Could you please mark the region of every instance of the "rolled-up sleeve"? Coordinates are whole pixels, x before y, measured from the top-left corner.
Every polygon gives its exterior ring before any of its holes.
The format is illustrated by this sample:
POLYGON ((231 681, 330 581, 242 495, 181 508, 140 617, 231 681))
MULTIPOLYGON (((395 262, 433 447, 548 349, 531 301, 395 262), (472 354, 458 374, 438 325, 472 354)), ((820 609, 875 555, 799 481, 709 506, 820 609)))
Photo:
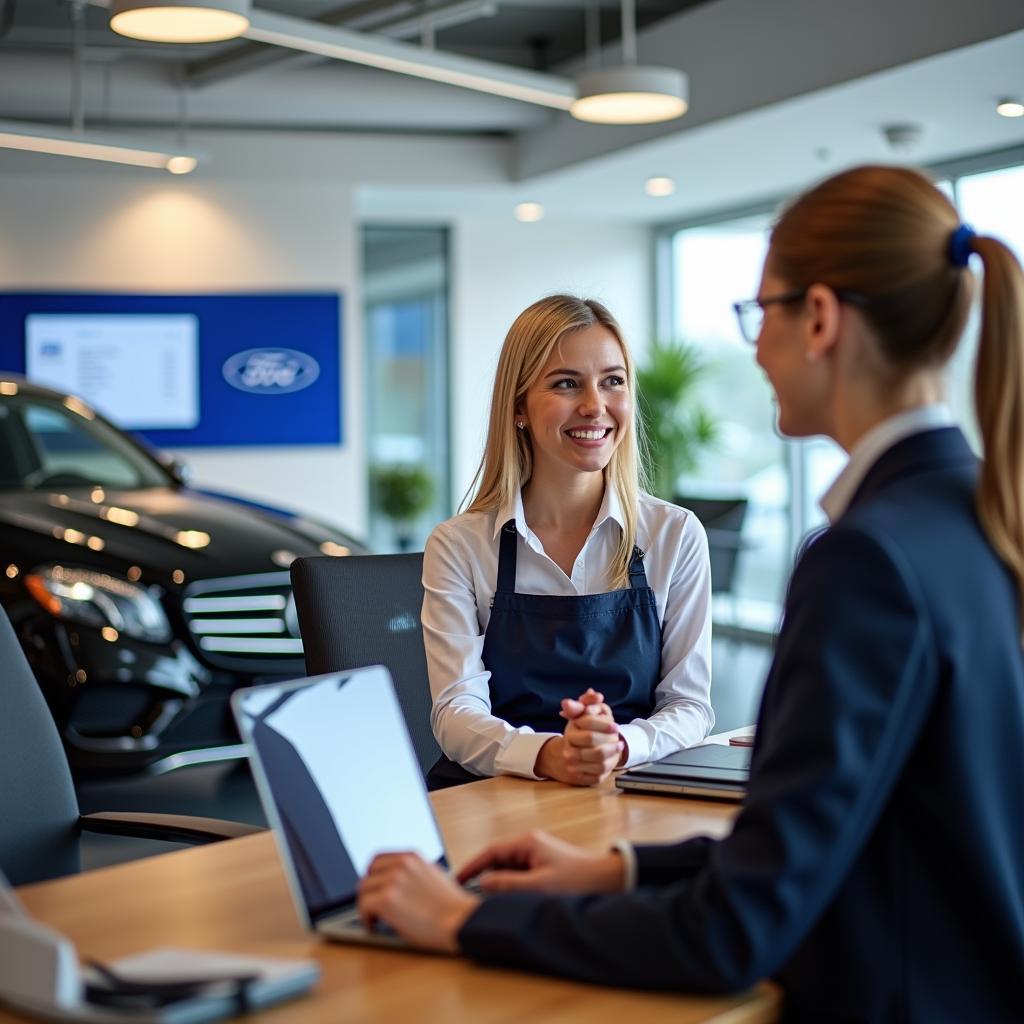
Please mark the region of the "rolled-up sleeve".
POLYGON ((489 674, 482 659, 484 641, 473 574, 474 559, 461 543, 457 533, 443 523, 430 535, 424 552, 423 575, 424 597, 421 618, 432 702, 431 726, 443 753, 469 771, 482 776, 513 774, 535 779, 534 766, 541 747, 553 734, 536 732, 528 727, 515 728, 490 712, 489 674))

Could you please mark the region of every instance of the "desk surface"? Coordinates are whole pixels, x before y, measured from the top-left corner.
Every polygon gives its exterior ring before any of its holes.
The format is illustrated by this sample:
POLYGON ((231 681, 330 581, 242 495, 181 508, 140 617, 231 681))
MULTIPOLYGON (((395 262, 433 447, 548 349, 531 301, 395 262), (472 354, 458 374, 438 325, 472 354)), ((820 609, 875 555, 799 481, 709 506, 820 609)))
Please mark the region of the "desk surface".
MULTIPOLYGON (((643 1020, 644 1024, 706 1022, 718 1024, 755 1024, 776 1020, 779 998, 767 984, 738 998, 711 998, 625 991, 479 967, 461 959, 320 942, 304 932, 297 921, 271 835, 267 833, 102 869, 72 877, 21 888, 17 893, 30 913, 75 940, 80 955, 105 960, 161 944, 318 959, 323 977, 310 996, 262 1013, 261 1021, 441 1024, 543 1021, 558 1024, 597 1024, 604 1021, 643 1020)), ((622 835, 637 841, 664 841, 699 834, 721 835, 728 831, 734 807, 664 797, 619 794, 609 784, 589 790, 503 777, 444 791, 432 797, 453 864, 458 865, 488 842, 540 827, 564 838, 600 850, 622 835)), ((0 1024, 22 1019, 0 1009, 0 1024)))

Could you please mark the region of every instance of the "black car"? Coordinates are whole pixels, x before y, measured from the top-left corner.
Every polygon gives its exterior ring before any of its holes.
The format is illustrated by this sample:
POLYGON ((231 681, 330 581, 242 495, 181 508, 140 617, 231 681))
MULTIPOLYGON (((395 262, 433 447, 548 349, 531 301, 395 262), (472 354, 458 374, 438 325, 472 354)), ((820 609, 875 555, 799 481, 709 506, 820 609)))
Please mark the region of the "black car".
POLYGON ((187 487, 181 466, 160 458, 79 400, 0 373, 0 597, 49 704, 77 772, 162 769, 241 753, 226 702, 232 688, 305 673, 287 567, 296 556, 323 554, 341 556, 366 552, 359 544, 337 530, 281 510, 187 487))

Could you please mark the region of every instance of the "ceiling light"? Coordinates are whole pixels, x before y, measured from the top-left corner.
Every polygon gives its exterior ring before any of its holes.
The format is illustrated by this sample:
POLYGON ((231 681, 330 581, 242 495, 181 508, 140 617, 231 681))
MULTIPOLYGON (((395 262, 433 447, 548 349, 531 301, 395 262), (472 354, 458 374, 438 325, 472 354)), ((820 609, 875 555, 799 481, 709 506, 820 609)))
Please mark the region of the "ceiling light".
POLYGON ((171 151, 158 147, 146 147, 134 141, 108 136, 62 131, 42 125, 23 124, 16 122, 0 122, 0 147, 25 151, 98 160, 167 170, 175 174, 189 173, 198 164, 198 157, 171 151))
POLYGON ((121 35, 146 41, 174 43, 200 43, 220 41, 239 37, 250 27, 249 14, 252 0, 110 0, 110 28, 121 35))
POLYGON ((650 177, 645 183, 645 191, 647 195, 654 197, 664 197, 672 195, 675 191, 675 183, 672 178, 664 177, 650 177))
POLYGON ((1002 98, 997 105, 996 110, 999 115, 1009 118, 1017 118, 1024 117, 1024 103, 1017 99, 1009 98, 1002 98))
POLYGON ((517 220, 526 223, 536 222, 540 220, 544 217, 544 208, 542 204, 534 202, 525 202, 519 204, 515 207, 514 214, 517 220))
POLYGON ((572 116, 583 121, 604 124, 647 124, 665 121, 682 116, 688 108, 688 80, 686 74, 674 68, 639 65, 636 60, 635 0, 622 0, 622 66, 587 70, 577 77, 578 97, 569 109, 572 116))
POLYGON ((644 124, 661 122, 682 116, 688 108, 686 74, 675 69, 649 66, 630 65, 587 72, 578 77, 579 97, 570 108, 570 113, 579 120, 603 124, 644 124))

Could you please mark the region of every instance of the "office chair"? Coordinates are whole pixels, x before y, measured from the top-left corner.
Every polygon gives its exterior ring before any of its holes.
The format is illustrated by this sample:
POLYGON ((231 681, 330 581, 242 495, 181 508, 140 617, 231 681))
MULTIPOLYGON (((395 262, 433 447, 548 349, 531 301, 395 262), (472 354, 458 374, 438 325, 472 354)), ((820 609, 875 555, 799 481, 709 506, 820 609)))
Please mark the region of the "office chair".
POLYGON ((742 530, 748 507, 748 498, 709 498, 681 495, 674 499, 675 503, 691 511, 705 528, 708 540, 711 569, 711 587, 713 593, 728 593, 732 591, 739 555, 745 546, 742 536, 742 530))
POLYGON ((0 609, 0 836, 0 868, 13 885, 41 881, 80 870, 79 835, 84 831, 192 844, 202 844, 254 833, 262 829, 240 823, 177 815, 128 812, 101 812, 81 816, 69 768, 54 722, 5 611, 0 609))
POLYGON ((422 552, 395 555, 299 558, 291 564, 291 576, 308 674, 315 675, 380 663, 390 670, 421 769, 425 774, 441 754, 430 725, 431 702, 420 622, 422 599, 422 552))

